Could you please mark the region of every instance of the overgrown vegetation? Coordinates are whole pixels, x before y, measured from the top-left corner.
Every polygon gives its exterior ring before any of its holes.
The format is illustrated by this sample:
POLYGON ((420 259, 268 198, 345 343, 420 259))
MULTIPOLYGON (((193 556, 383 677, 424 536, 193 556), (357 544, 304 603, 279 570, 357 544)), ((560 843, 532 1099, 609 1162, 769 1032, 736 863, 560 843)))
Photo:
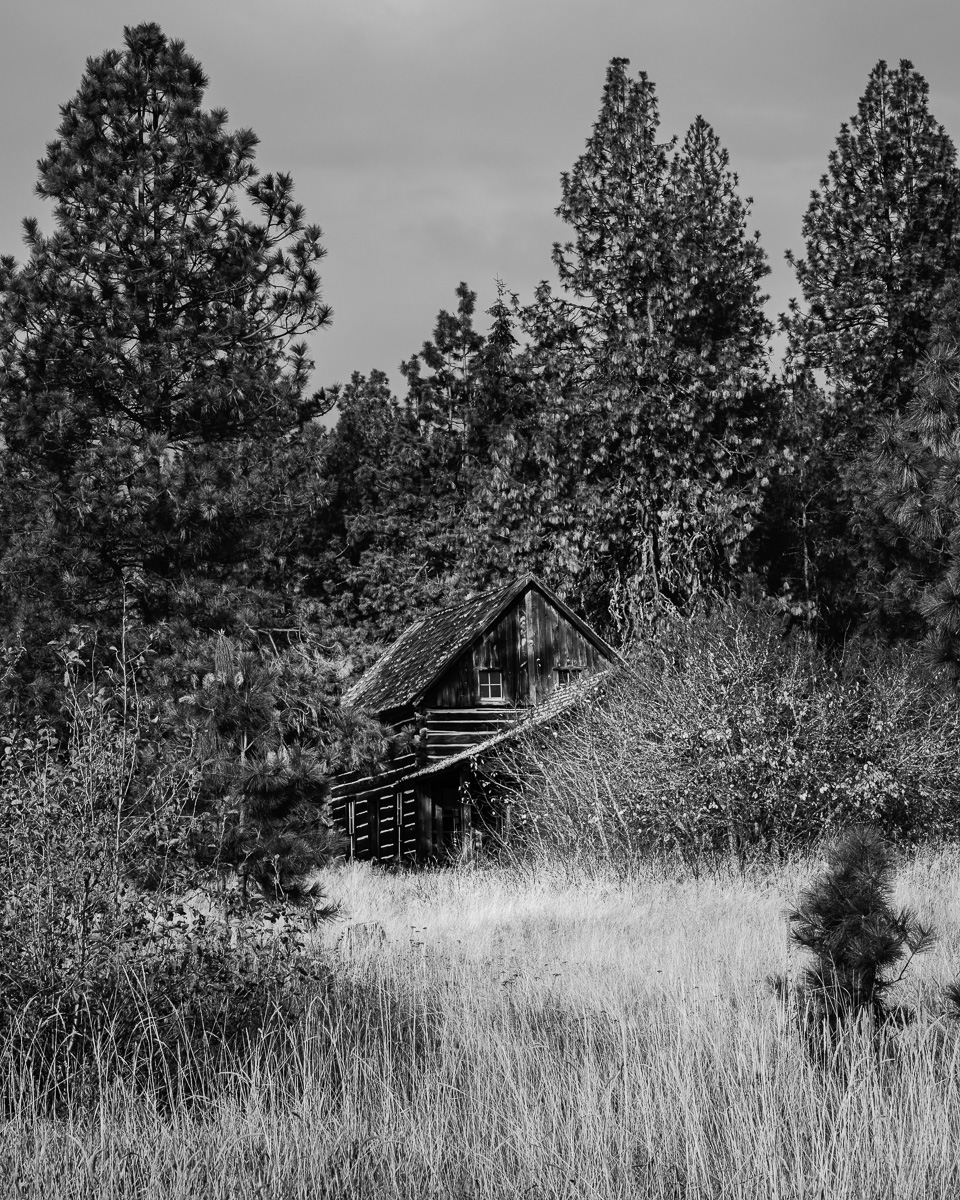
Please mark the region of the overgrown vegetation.
POLYGON ((315 1004, 284 1042, 260 1046, 218 1079, 207 1098, 166 1111, 117 1085, 94 1111, 51 1121, 33 1111, 27 1087, 5 1114, 0 1179, 32 1198, 72 1189, 93 1195, 152 1190, 172 1199, 200 1194, 407 1197, 575 1196, 601 1200, 632 1194, 674 1200, 699 1192, 762 1200, 773 1194, 800 1200, 813 1192, 848 1200, 885 1192, 916 1200, 953 1190, 960 1101, 955 1083, 956 1027, 939 1019, 941 981, 956 965, 958 919, 956 854, 925 851, 902 865, 897 901, 922 909, 945 935, 899 986, 918 1016, 899 1041, 899 1054, 878 1064, 871 1038, 852 1026, 844 1035, 845 1078, 812 1064, 790 1021, 762 990, 761 980, 774 970, 798 979, 802 967, 784 936, 784 897, 801 889, 819 864, 805 863, 698 877, 646 863, 629 879, 560 862, 536 875, 507 868, 392 876, 360 863, 334 878, 350 919, 321 931, 328 953, 339 943, 339 977, 366 997, 361 1006, 315 1004))
POLYGON ((276 1037, 334 982, 329 962, 302 954, 305 936, 333 910, 320 897, 297 909, 271 906, 269 896, 242 895, 244 879, 215 861, 205 873, 197 869, 195 845, 216 833, 199 800, 199 775, 188 763, 138 776, 138 732, 117 713, 109 687, 73 693, 71 738, 64 752, 52 730, 5 738, 0 770, 0 894, 3 906, 0 927, 0 1087, 12 1069, 44 1110, 95 1104, 117 1082, 166 1100, 208 1092, 218 1074, 260 1040, 276 1037))
POLYGON ((767 264, 724 148, 701 117, 682 140, 661 138, 655 85, 614 58, 587 148, 561 183, 570 243, 553 248, 560 291, 543 282, 528 304, 501 287, 484 333, 466 282, 420 352, 403 364, 404 398, 375 370, 335 392, 309 389, 312 364, 298 339, 330 322, 316 269, 324 250, 283 172, 257 174, 254 135, 202 106, 207 79, 183 46, 147 23, 125 31, 124 48, 92 58, 40 165, 39 194, 54 203, 52 235, 27 220, 27 262, 0 262, 0 1106, 12 1133, 0 1147, 0 1178, 40 1195, 98 1171, 120 1193, 149 1181, 166 1194, 298 1194, 322 1177, 330 1195, 904 1195, 956 1192, 957 1038, 942 1009, 960 1010, 957 965, 956 861, 929 848, 960 835, 960 709, 949 679, 960 645, 956 531, 958 178, 953 143, 927 110, 927 85, 909 63, 878 64, 807 213, 785 373, 773 374, 760 286, 767 264), (506 860, 410 878, 354 870, 324 875, 341 846, 325 805, 332 775, 389 758, 392 739, 339 702, 343 685, 420 610, 523 570, 537 570, 623 647, 628 664, 561 721, 531 730, 494 770, 514 782, 506 860), (842 1076, 820 1070, 758 986, 771 969, 846 1065, 842 1076), (938 891, 939 977, 902 967, 929 944, 928 927, 897 899, 891 846, 921 848, 902 868, 915 895, 938 891), (888 1061, 869 1034, 909 1008, 915 1018, 888 1061), (782 901, 791 894, 793 945, 813 955, 799 971, 783 960, 782 901), (825 837, 869 824, 828 850, 826 872, 807 878, 825 837), (370 920, 336 925, 338 891, 370 920), (123 1140, 130 1172, 108 1156, 109 1131, 123 1140), (317 421, 337 399, 341 420, 329 432, 317 421))
POLYGON ((677 619, 634 649, 625 668, 594 697, 552 728, 533 730, 499 769, 521 782, 512 798, 513 827, 519 844, 550 857, 560 854, 623 865, 650 851, 671 850, 691 862, 715 853, 743 860, 757 853, 791 854, 853 824, 871 823, 898 841, 955 837, 960 793, 960 719, 953 694, 935 682, 920 654, 888 655, 860 643, 833 657, 789 629, 773 605, 762 603, 721 603, 694 617, 677 619))

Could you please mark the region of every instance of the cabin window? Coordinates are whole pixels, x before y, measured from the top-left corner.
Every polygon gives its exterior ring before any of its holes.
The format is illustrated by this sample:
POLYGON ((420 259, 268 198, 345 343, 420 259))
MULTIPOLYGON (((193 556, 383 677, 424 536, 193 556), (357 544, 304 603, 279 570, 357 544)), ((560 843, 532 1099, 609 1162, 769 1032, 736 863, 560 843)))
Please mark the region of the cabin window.
POLYGON ((479 671, 479 698, 481 702, 500 702, 504 700, 502 673, 499 669, 485 669, 479 671))
POLYGON ((570 687, 577 683, 581 675, 582 671, 582 667, 564 667, 557 669, 557 683, 558 689, 562 689, 570 687))

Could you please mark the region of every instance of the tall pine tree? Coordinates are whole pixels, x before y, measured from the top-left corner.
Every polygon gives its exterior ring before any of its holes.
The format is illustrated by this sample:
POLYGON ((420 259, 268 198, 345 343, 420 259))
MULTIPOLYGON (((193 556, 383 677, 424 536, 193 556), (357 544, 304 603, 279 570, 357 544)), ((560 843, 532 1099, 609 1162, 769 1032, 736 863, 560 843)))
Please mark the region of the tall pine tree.
POLYGON ((791 462, 786 473, 786 490, 792 494, 783 514, 793 525, 793 536, 783 541, 793 561, 780 567, 787 588, 806 595, 822 627, 840 637, 869 613, 884 613, 899 631, 910 629, 909 599, 891 592, 890 584, 899 571, 897 537, 874 502, 873 467, 878 426, 910 409, 918 365, 930 342, 937 293, 960 262, 960 195, 953 143, 928 110, 928 85, 905 59, 894 70, 881 60, 871 72, 855 116, 843 124, 818 189, 814 191, 803 221, 804 258, 793 260, 804 303, 794 304, 784 323, 789 335, 788 369, 794 394, 791 462))
POLYGON ((0 431, 4 440, 4 523, 8 532, 1 567, 9 618, 25 624, 53 603, 76 618, 114 619, 124 601, 146 620, 204 610, 204 593, 243 580, 244 558, 255 555, 258 520, 282 484, 271 473, 271 450, 323 407, 323 398, 307 394, 310 364, 300 337, 330 321, 315 267, 323 254, 318 227, 306 224, 288 175, 258 175, 253 132, 227 130, 225 111, 202 109, 206 75, 180 42, 168 39, 154 23, 125 29, 124 46, 89 60, 76 96, 63 106, 59 132, 39 166, 38 195, 54 203, 54 233, 45 236, 32 218, 24 223, 29 256, 22 266, 5 257, 0 268, 0 431))
MULTIPOLYGON (((613 59, 608 69, 600 113, 582 156, 563 178, 560 214, 575 236, 553 250, 562 291, 557 295, 544 283, 522 319, 531 348, 525 368, 539 396, 539 430, 523 444, 524 464, 537 463, 540 471, 519 489, 534 526, 530 539, 551 562, 553 581, 565 591, 577 590, 598 617, 612 594, 615 613, 629 625, 654 613, 663 598, 683 605, 704 588, 724 585, 736 569, 759 504, 775 402, 767 367, 768 324, 759 283, 769 271, 757 237, 746 230, 748 208, 713 129, 698 117, 681 143, 658 141, 659 115, 654 86, 644 73, 631 80, 626 59, 613 59)), ((501 499, 506 510, 516 506, 518 488, 507 478, 501 499)))
POLYGON ((925 621, 927 647, 934 665, 945 669, 954 680, 960 680, 960 282, 952 279, 939 295, 934 326, 928 349, 911 382, 911 398, 905 412, 880 426, 879 450, 875 460, 875 499, 897 535, 897 571, 891 582, 925 621))

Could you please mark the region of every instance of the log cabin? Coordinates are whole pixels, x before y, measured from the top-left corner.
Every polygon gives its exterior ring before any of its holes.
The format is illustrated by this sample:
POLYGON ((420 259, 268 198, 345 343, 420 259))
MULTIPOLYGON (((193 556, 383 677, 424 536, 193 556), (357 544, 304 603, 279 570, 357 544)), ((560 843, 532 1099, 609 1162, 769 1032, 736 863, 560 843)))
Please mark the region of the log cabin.
POLYGON ((471 786, 478 764, 529 725, 552 719, 578 702, 621 657, 545 585, 528 575, 502 588, 428 614, 405 631, 345 695, 343 704, 361 709, 393 730, 412 730, 410 746, 377 774, 354 772, 338 776, 332 790, 331 814, 336 825, 349 837, 351 857, 381 861, 430 862, 469 852, 489 837, 503 836, 503 812, 471 786))

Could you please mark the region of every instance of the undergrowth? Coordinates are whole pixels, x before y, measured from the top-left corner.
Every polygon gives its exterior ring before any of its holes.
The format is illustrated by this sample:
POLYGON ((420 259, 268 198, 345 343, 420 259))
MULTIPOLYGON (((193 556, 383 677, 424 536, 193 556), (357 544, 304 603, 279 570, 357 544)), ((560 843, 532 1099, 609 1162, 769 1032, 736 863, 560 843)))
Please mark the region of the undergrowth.
POLYGON ((559 723, 534 729, 491 770, 498 780, 515 780, 508 810, 514 852, 624 865, 650 853, 674 852, 695 869, 717 856, 720 860, 780 857, 803 852, 854 824, 869 824, 899 843, 960 834, 960 714, 955 697, 939 687, 917 655, 853 646, 833 660, 785 628, 781 615, 766 605, 737 601, 672 624, 633 648, 627 665, 559 723))

